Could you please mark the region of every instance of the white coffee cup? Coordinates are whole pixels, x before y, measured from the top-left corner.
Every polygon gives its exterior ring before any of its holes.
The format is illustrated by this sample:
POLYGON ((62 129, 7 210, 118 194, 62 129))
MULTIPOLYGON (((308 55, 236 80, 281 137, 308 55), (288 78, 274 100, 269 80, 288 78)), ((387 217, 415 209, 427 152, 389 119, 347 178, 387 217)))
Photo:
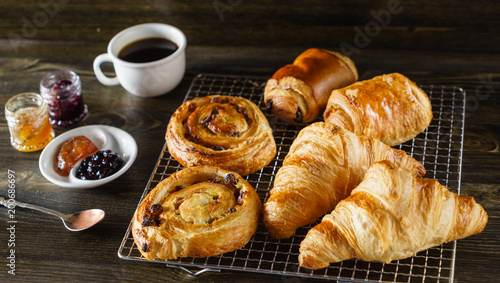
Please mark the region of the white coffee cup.
POLYGON ((93 66, 94 72, 98 80, 104 85, 111 86, 120 84, 129 92, 137 96, 146 97, 152 97, 166 94, 177 86, 184 76, 186 63, 185 52, 187 41, 183 32, 174 26, 158 23, 147 23, 133 26, 121 31, 112 38, 107 47, 107 52, 96 57, 93 66), (136 63, 128 62, 118 58, 118 54, 125 46, 136 41, 156 37, 160 37, 165 38, 175 43, 179 47, 176 51, 170 55, 162 59, 145 63, 136 63), (101 69, 101 64, 111 62, 115 68, 116 77, 109 77, 104 74, 101 69))

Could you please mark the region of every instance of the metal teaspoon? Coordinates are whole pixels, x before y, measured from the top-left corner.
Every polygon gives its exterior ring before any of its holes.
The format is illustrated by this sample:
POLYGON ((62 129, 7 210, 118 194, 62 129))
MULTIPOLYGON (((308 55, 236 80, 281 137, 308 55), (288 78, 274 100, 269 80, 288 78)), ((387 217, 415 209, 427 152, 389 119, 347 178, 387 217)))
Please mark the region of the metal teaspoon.
POLYGON ((91 209, 78 212, 71 214, 65 214, 49 209, 39 206, 31 204, 23 203, 16 201, 8 203, 4 198, 0 196, 0 204, 8 208, 11 208, 10 205, 15 205, 15 207, 27 208, 35 210, 56 216, 60 218, 63 222, 66 228, 71 231, 81 231, 91 227, 99 222, 104 218, 105 214, 104 210, 98 209, 91 209))

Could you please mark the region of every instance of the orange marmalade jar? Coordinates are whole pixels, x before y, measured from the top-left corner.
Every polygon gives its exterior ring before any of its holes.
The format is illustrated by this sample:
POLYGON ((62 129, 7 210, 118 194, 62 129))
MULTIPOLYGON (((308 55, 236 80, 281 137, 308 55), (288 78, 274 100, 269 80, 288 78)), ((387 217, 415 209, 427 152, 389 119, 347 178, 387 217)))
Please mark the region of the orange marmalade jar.
POLYGON ((36 151, 42 149, 54 138, 55 134, 49 121, 48 108, 42 97, 38 94, 34 93, 21 93, 10 98, 5 105, 5 116, 8 123, 9 129, 11 136, 11 143, 14 148, 20 151, 27 152, 36 151))

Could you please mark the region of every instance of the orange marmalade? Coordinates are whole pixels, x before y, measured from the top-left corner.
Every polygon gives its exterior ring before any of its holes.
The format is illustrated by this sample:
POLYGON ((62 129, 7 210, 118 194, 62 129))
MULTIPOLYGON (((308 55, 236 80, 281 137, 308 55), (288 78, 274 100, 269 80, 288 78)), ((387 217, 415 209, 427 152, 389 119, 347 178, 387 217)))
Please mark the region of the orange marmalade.
POLYGON ((55 135, 50 123, 46 105, 41 97, 35 93, 23 93, 13 97, 6 103, 5 110, 5 114, 8 124, 11 137, 11 143, 14 148, 20 151, 28 152, 35 151, 42 149, 53 139, 55 135))
POLYGON ((59 147, 54 158, 54 169, 56 173, 62 176, 68 176, 71 170, 76 164, 79 161, 88 156, 93 154, 98 151, 97 147, 91 140, 84 136, 76 136, 62 143, 59 147))

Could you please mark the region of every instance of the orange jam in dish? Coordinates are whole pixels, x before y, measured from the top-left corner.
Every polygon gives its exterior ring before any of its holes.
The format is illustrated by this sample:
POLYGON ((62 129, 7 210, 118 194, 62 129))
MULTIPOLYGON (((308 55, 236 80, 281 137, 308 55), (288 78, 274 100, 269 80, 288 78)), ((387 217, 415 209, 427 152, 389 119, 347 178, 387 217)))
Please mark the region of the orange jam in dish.
POLYGON ((84 136, 76 136, 62 143, 59 147, 55 156, 54 163, 54 169, 56 173, 62 176, 69 176, 70 171, 75 165, 79 161, 88 156, 93 154, 98 151, 97 147, 91 140, 84 136))

